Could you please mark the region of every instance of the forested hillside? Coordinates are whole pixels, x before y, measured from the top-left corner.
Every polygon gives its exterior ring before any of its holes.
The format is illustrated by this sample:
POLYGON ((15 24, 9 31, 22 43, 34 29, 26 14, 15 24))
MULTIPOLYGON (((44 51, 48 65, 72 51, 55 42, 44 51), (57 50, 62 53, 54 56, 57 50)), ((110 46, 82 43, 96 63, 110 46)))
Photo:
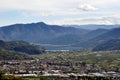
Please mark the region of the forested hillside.
POLYGON ((23 41, 11 41, 7 42, 0 40, 0 49, 3 49, 12 51, 25 53, 30 54, 39 54, 44 52, 45 51, 44 47, 36 45, 31 44, 23 41))

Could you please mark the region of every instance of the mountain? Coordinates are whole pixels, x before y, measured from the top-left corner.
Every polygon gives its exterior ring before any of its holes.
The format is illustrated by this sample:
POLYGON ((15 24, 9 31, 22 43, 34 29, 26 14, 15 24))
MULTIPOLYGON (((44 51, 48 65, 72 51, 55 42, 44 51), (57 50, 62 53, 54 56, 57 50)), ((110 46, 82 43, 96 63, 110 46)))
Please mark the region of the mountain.
POLYGON ((120 38, 120 28, 114 28, 109 31, 96 37, 93 39, 91 40, 102 41, 106 41, 112 39, 120 38))
POLYGON ((7 42, 0 40, 0 49, 8 50, 16 52, 18 52, 30 54, 38 54, 43 53, 45 49, 43 47, 31 44, 28 43, 23 41, 11 41, 7 42))
POLYGON ((85 37, 83 37, 83 40, 86 40, 78 43, 76 43, 72 46, 77 46, 85 48, 91 48, 95 47, 95 46, 100 44, 104 42, 112 39, 116 39, 120 38, 120 28, 112 28, 114 29, 104 30, 94 30, 88 33, 87 33, 85 37), (88 37, 86 36, 89 35, 88 37), (91 33, 93 34, 90 34, 91 33))
POLYGON ((1 40, 12 41, 20 40, 25 41, 32 43, 45 44, 49 44, 53 43, 54 39, 58 39, 59 41, 59 37, 63 37, 64 39, 64 36, 69 35, 75 35, 79 36, 78 35, 80 36, 87 33, 90 30, 81 29, 70 27, 64 27, 56 25, 48 25, 42 22, 38 22, 40 23, 23 24, 17 24, 1 27, 0 28, 0 38, 1 40))
POLYGON ((102 29, 107 29, 118 28, 120 26, 118 25, 99 25, 93 24, 90 24, 86 25, 63 25, 67 27, 72 27, 85 29, 94 30, 101 28, 102 29))
POLYGON ((99 28, 100 29, 93 30, 89 32, 84 35, 83 34, 83 39, 87 40, 92 39, 107 32, 109 31, 109 29, 105 29, 99 28))
POLYGON ((120 28, 115 28, 111 29, 107 32, 100 35, 94 38, 89 40, 88 43, 89 44, 90 44, 94 47, 97 45, 109 40, 113 39, 117 39, 120 38, 120 28))
POLYGON ((93 47, 93 51, 103 51, 116 50, 120 50, 120 39, 113 39, 109 40, 98 45, 94 48, 93 47))
POLYGON ((81 36, 76 34, 77 35, 73 34, 66 34, 68 35, 64 35, 57 37, 50 41, 52 45, 53 44, 64 45, 69 45, 79 42, 81 40, 81 36))
POLYGON ((101 35, 105 33, 111 31, 108 29, 98 29, 90 31, 88 33, 84 34, 81 38, 81 40, 78 40, 80 41, 74 44, 73 45, 73 46, 77 46, 85 48, 93 47, 94 45, 94 43, 98 42, 93 40, 91 40, 95 38, 96 40, 96 37, 101 35))
MULTIPOLYGON (((50 47, 54 45, 54 48, 57 44, 58 49, 63 46, 65 47, 61 49, 67 48, 65 49, 69 49, 64 46, 71 47, 77 47, 77 49, 80 48, 94 48, 95 46, 100 44, 104 42, 109 40, 114 39, 120 38, 120 30, 119 25, 86 25, 88 28, 88 26, 90 27, 94 26, 93 27, 97 26, 99 29, 94 30, 90 30, 79 28, 75 28, 75 26, 69 26, 65 27, 56 25, 49 25, 42 22, 38 22, 40 23, 21 24, 17 24, 1 27, 0 28, 0 38, 1 40, 10 41, 24 41, 29 42, 33 44, 44 44, 48 46, 46 47, 50 47), (117 28, 112 28, 113 27, 119 27, 117 28), (112 29, 107 29, 109 28, 111 27, 112 29), (102 27, 106 27, 104 28, 102 28, 102 27)), ((23 51, 23 47, 18 47, 20 48, 18 49, 22 48, 23 51)), ((29 47, 32 48, 34 47, 29 47)), ((85 25, 83 26, 85 27, 85 25)))

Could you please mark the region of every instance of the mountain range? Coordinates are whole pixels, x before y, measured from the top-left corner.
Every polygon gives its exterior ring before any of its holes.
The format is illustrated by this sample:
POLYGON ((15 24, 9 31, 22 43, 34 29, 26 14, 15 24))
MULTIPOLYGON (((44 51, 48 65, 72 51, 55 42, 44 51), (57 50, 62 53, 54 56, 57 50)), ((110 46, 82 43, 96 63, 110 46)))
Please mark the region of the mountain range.
POLYGON ((115 28, 111 29, 106 29, 108 30, 104 29, 100 29, 94 30, 90 32, 86 35, 85 34, 85 38, 82 38, 85 40, 76 44, 75 42, 74 46, 81 46, 85 48, 92 48, 97 46, 95 45, 98 45, 110 40, 115 39, 119 39, 120 37, 120 28, 115 28))
POLYGON ((89 24, 87 25, 64 25, 62 26, 68 27, 72 27, 85 29, 94 30, 101 28, 102 29, 110 29, 115 28, 120 26, 116 24, 114 25, 106 25, 98 24, 100 25, 94 24, 89 24))
MULTIPOLYGON (((113 28, 112 29, 104 28, 102 27, 111 27, 111 25, 103 25, 99 25, 98 29, 93 30, 87 29, 84 28, 84 29, 80 27, 81 28, 70 26, 65 27, 65 26, 54 25, 50 25, 43 23, 45 22, 40 22, 38 23, 22 24, 17 24, 11 25, 0 27, 0 38, 1 40, 10 41, 25 41, 36 44, 43 44, 60 45, 65 45, 73 47, 88 48, 93 48, 100 44, 102 44, 107 41, 114 39, 116 39, 120 38, 120 26, 118 25, 112 25, 113 28), (99 27, 101 26, 101 28, 99 27)), ((87 27, 95 26, 98 27, 96 25, 87 25, 87 27)))
POLYGON ((51 42, 54 43, 54 40, 58 38, 59 40, 59 37, 68 36, 66 35, 72 36, 74 35, 79 36, 84 34, 88 32, 88 30, 74 28, 72 27, 64 27, 56 25, 48 25, 42 22, 38 22, 40 23, 23 24, 16 24, 8 26, 0 27, 0 39, 3 40, 10 41, 21 40, 33 43, 39 43, 46 44, 50 44, 51 42))

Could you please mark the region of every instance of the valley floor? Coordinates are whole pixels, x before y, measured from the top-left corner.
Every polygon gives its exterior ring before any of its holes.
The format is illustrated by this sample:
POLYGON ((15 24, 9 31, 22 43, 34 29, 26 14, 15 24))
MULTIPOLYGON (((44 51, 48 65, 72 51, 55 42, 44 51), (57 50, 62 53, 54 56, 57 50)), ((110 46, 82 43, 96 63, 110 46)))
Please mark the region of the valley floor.
POLYGON ((0 60, 0 67, 1 71, 5 73, 5 75, 11 75, 23 77, 26 79, 30 80, 36 80, 40 78, 43 78, 43 80, 47 80, 49 78, 52 80, 54 80, 50 78, 54 78, 56 80, 77 80, 82 80, 80 79, 87 80, 93 80, 93 78, 97 78, 94 80, 119 80, 120 76, 120 52, 118 51, 110 51, 98 52, 80 51, 47 51, 46 53, 38 55, 33 55, 31 56, 35 58, 31 60, 0 60), (37 79, 34 79, 35 77, 37 79), (33 76, 34 78, 32 78, 33 76), (30 78, 31 76, 31 79, 30 78), (65 79, 62 79, 63 78, 65 79))

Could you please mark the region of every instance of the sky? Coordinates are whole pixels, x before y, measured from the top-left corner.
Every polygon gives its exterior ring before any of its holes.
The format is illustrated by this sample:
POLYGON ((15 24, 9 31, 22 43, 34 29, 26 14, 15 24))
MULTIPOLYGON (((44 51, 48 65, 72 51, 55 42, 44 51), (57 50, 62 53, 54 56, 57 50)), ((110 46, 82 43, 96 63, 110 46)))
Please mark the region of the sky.
POLYGON ((0 0, 0 26, 2 26, 19 23, 29 23, 44 22, 48 24, 63 25, 79 25, 96 24, 102 24, 109 25, 120 24, 120 0, 0 0))

